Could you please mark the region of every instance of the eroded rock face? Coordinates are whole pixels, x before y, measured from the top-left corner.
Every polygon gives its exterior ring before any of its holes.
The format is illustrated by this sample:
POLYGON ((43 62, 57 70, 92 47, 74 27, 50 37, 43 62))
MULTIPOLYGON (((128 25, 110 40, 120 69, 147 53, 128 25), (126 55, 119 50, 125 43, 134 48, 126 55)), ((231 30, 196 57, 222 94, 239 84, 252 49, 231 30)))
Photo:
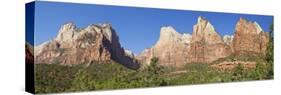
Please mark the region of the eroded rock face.
POLYGON ((143 63, 149 64, 151 58, 154 57, 158 57, 159 59, 159 63, 166 65, 179 66, 180 66, 187 63, 210 63, 220 58, 223 58, 228 56, 232 54, 233 52, 233 42, 234 36, 224 36, 223 40, 221 37, 216 31, 212 24, 208 21, 202 17, 199 17, 195 26, 194 24, 192 35, 186 34, 181 34, 177 32, 174 28, 170 26, 162 27, 160 33, 160 37, 158 41, 155 45, 150 48, 146 49, 140 54, 136 58, 143 63))
POLYGON ((260 53, 265 54, 267 44, 269 40, 268 33, 264 32, 260 26, 255 22, 250 22, 245 20, 241 18, 237 23, 234 36, 232 35, 226 35, 222 38, 216 31, 212 24, 208 21, 202 17, 199 17, 195 26, 194 24, 192 36, 188 34, 179 34, 174 28, 170 26, 162 27, 160 33, 160 37, 158 41, 155 45, 150 48, 146 49, 140 54, 136 58, 142 62, 148 64, 151 58, 155 57, 159 57, 159 63, 165 65, 176 66, 180 66, 187 63, 210 63, 220 58, 226 57, 232 54, 248 54, 252 55, 256 53, 260 53))
POLYGON ((231 51, 230 46, 226 45, 223 41, 221 37, 215 30, 211 23, 202 17, 199 17, 196 25, 194 25, 193 29, 192 40, 191 40, 189 52, 188 57, 189 62, 204 63, 209 63, 218 59, 219 58, 225 57, 231 54, 231 51))
POLYGON ((176 31, 173 27, 169 26, 163 26, 160 31, 160 35, 159 39, 155 45, 151 48, 144 50, 137 58, 143 62, 141 63, 144 63, 149 64, 152 57, 156 57, 159 59, 159 63, 163 64, 161 65, 166 65, 181 66, 181 65, 186 63, 187 59, 187 57, 186 59, 188 53, 187 52, 191 38, 191 35, 187 34, 181 34, 176 31))
POLYGON ((140 63, 144 65, 149 65, 151 57, 152 58, 153 58, 152 53, 152 52, 151 48, 146 48, 146 49, 141 52, 141 53, 136 56, 136 59, 139 60, 140 63))
POLYGON ((253 54, 265 54, 266 48, 269 41, 269 34, 263 31, 259 25, 255 22, 251 22, 246 20, 242 18, 240 18, 236 25, 234 38, 233 40, 233 44, 234 54, 239 55, 248 54, 252 55, 253 54))
POLYGON ((126 55, 123 48, 121 46, 119 42, 119 39, 115 31, 111 26, 110 24, 105 24, 91 25, 83 29, 79 29, 72 23, 68 23, 64 25, 63 25, 60 30, 56 38, 52 40, 42 44, 35 48, 36 56, 36 63, 43 63, 52 64, 56 63, 61 64, 82 64, 103 63, 107 63, 114 61, 124 65, 130 68, 136 69, 139 68, 138 63, 131 58, 127 56, 126 55))

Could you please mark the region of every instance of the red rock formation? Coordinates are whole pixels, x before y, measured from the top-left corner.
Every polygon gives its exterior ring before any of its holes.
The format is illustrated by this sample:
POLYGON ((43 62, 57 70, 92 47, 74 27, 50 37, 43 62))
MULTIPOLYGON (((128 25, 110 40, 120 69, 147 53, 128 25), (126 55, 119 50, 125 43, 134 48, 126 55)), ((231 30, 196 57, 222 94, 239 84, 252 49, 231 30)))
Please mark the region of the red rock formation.
POLYGON ((227 56, 231 54, 230 48, 231 47, 225 44, 227 43, 224 43, 221 37, 215 30, 211 23, 203 18, 204 17, 199 17, 196 25, 194 25, 193 29, 192 40, 191 40, 189 52, 188 57, 189 62, 204 63, 209 63, 218 59, 218 58, 222 58, 227 56))
POLYGON ((151 48, 147 49, 144 51, 139 55, 137 57, 142 63, 149 64, 152 57, 156 57, 159 59, 159 63, 160 63, 163 65, 176 66, 174 67, 181 66, 186 63, 187 59, 187 57, 186 59, 188 52, 187 54, 188 47, 191 37, 189 34, 179 34, 173 27, 169 26, 165 26, 161 28, 160 33, 160 37, 156 44, 151 48))
POLYGON ((211 23, 200 16, 196 25, 194 25, 192 36, 185 34, 182 35, 178 33, 170 26, 166 27, 162 27, 160 33, 160 37, 157 43, 151 48, 147 49, 143 52, 137 57, 142 63, 149 63, 150 59, 153 57, 158 57, 159 59, 159 63, 166 65, 174 66, 176 67, 181 66, 187 63, 193 63, 191 62, 202 63, 209 63, 218 59, 221 58, 225 57, 231 54, 231 51, 230 46, 225 43, 224 42, 220 36, 215 30, 211 23))
POLYGON ((260 27, 256 22, 250 22, 242 18, 240 18, 236 25, 234 38, 233 40, 233 44, 234 54, 238 55, 249 54, 251 55, 256 54, 265 54, 266 48, 269 41, 269 34, 263 31, 260 27))
POLYGON ((139 67, 137 63, 131 58, 127 56, 126 55, 123 48, 121 46, 119 42, 119 39, 114 29, 108 24, 91 25, 84 29, 77 29, 73 23, 68 23, 61 27, 60 31, 55 39, 45 43, 35 48, 36 50, 36 63, 46 63, 51 64, 55 63, 62 64, 81 64, 104 63, 108 63, 112 61, 122 64, 130 68, 136 69, 139 67))

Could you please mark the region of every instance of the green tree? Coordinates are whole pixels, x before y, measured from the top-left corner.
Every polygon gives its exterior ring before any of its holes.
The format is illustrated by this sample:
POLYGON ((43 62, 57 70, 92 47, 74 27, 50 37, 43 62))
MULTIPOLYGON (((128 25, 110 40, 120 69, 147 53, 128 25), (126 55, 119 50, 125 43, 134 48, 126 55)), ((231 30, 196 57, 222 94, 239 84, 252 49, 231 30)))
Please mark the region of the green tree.
POLYGON ((150 72, 155 75, 161 74, 165 71, 163 71, 163 66, 162 66, 158 63, 159 59, 157 57, 153 57, 151 60, 150 65, 148 67, 148 72, 150 72))
POLYGON ((93 81, 90 81, 90 77, 88 72, 86 71, 88 70, 80 69, 75 75, 75 77, 72 83, 72 88, 69 90, 74 91, 82 91, 91 90, 95 90, 95 86, 93 85, 93 81))
POLYGON ((267 64, 268 62, 267 67, 268 72, 267 74, 267 78, 272 78, 274 74, 273 66, 274 58, 274 34, 273 36, 274 32, 273 34, 274 30, 274 27, 273 22, 270 27, 269 36, 270 36, 269 39, 270 37, 269 42, 267 46, 266 57, 267 64))
POLYGON ((140 80, 141 83, 144 83, 144 86, 148 87, 155 86, 166 86, 168 83, 167 82, 162 75, 163 75, 165 70, 164 71, 164 67, 160 65, 158 61, 159 61, 157 57, 153 57, 150 62, 150 64, 139 74, 143 77, 140 80))
POLYGON ((242 64, 240 63, 234 68, 233 75, 232 81, 233 79, 233 81, 237 80, 241 80, 243 77, 244 72, 244 68, 242 64))
POLYGON ((259 62, 257 62, 256 66, 255 71, 257 74, 256 79, 260 79, 258 80, 264 79, 265 76, 267 72, 266 71, 265 64, 263 64, 259 62))

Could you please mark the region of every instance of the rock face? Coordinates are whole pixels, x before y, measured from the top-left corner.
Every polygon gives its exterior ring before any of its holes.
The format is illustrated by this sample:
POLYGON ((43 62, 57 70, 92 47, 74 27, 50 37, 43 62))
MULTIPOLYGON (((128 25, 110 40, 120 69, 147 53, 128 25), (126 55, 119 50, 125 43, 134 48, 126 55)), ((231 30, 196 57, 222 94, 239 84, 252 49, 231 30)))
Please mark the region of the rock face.
POLYGON ((266 48, 269 41, 269 34, 263 31, 259 25, 255 22, 251 22, 246 20, 242 18, 241 17, 236 25, 234 38, 233 40, 233 44, 234 54, 238 55, 247 54, 265 54, 266 48))
POLYGON ((143 62, 144 63, 149 63, 151 58, 154 57, 160 58, 159 59, 159 63, 163 64, 164 65, 168 65, 179 66, 186 63, 187 59, 187 57, 186 59, 188 53, 187 52, 191 38, 191 35, 189 34, 181 34, 176 31, 173 27, 169 26, 163 26, 160 31, 160 35, 159 39, 155 45, 151 48, 144 50, 137 58, 143 62))
POLYGON ((122 64, 127 67, 134 69, 140 68, 138 62, 149 64, 151 58, 155 57, 159 58, 159 64, 178 67, 188 63, 210 63, 220 58, 223 58, 233 54, 241 55, 246 54, 265 54, 267 44, 269 41, 269 37, 268 33, 264 32, 260 26, 255 22, 250 22, 240 18, 236 25, 234 36, 225 35, 223 38, 218 34, 212 24, 203 17, 198 17, 197 23, 193 27, 193 31, 192 35, 186 33, 180 34, 171 26, 163 26, 160 30, 160 36, 155 45, 150 48, 145 49, 143 52, 136 56, 129 50, 124 50, 119 43, 119 39, 115 31, 110 24, 103 24, 91 25, 83 29, 79 29, 72 23, 68 23, 62 26, 57 36, 53 39, 35 47, 35 52, 34 54, 36 58, 35 63, 47 63, 51 64, 55 63, 64 64, 80 64, 87 63, 85 64, 100 63, 108 63, 113 61, 122 64))
POLYGON ((177 32, 173 27, 169 26, 162 27, 160 33, 160 37, 158 41, 155 45, 150 48, 146 49, 136 57, 142 63, 149 64, 151 57, 158 57, 161 64, 165 65, 180 66, 187 63, 210 63, 220 58, 226 57, 232 54, 243 54, 246 52, 265 53, 266 47, 269 39, 267 33, 262 30, 260 26, 256 23, 249 22, 241 18, 237 23, 234 36, 232 35, 226 35, 222 38, 216 31, 212 24, 203 17, 199 17, 196 24, 193 27, 193 31, 192 36, 188 34, 181 34, 177 32))
POLYGON ((57 37, 50 41, 44 43, 40 45, 35 48, 36 56, 36 63, 46 63, 51 64, 55 63, 64 64, 80 64, 105 63, 110 62, 112 61, 120 63, 127 67, 134 69, 136 69, 140 66, 133 59, 127 56, 126 55, 124 50, 121 46, 119 42, 119 39, 115 31, 110 24, 105 24, 91 25, 83 29, 79 29, 72 23, 68 23, 64 25, 63 25, 59 31, 57 37))
POLYGON ((209 63, 218 59, 219 58, 225 57, 229 55, 230 55, 231 51, 230 52, 230 47, 224 43, 221 37, 215 30, 211 23, 202 17, 199 17, 196 25, 194 25, 193 30, 192 38, 189 51, 190 51, 188 56, 189 60, 189 62, 208 63, 209 63))
POLYGON ((34 50, 32 45, 31 45, 27 42, 26 41, 25 48, 25 63, 28 64, 33 64, 34 62, 34 51, 32 50, 34 50))

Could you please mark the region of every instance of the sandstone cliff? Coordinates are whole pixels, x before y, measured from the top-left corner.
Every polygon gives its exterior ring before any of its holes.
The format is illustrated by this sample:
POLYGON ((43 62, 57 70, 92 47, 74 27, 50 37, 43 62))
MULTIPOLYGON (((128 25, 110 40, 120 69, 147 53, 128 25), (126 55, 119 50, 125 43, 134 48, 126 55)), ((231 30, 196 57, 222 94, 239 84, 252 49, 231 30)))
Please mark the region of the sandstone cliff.
POLYGON ((149 64, 151 57, 159 57, 159 63, 163 65, 180 66, 187 63, 210 63, 220 58, 226 57, 232 54, 248 54, 252 55, 257 54, 265 54, 267 44, 269 39, 268 37, 268 33, 264 32, 260 26, 255 22, 253 23, 241 18, 238 22, 236 26, 234 35, 226 35, 222 37, 217 32, 211 23, 203 17, 199 16, 197 20, 197 24, 193 25, 193 31, 192 35, 186 34, 181 34, 176 31, 172 26, 168 26, 162 27, 160 31, 160 35, 159 39, 155 45, 150 48, 146 49, 136 57, 142 63, 149 64))
POLYGON ((36 63, 42 63, 55 64, 53 63, 62 64, 83 64, 104 63, 108 63, 113 61, 122 64, 127 67, 131 68, 136 69, 139 67, 138 63, 131 58, 127 56, 126 55, 124 50, 121 46, 119 42, 119 39, 115 31, 110 24, 103 24, 91 25, 83 29, 79 29, 72 23, 68 23, 64 25, 63 25, 59 31, 57 37, 50 41, 44 43, 40 45, 35 48, 36 56, 36 63))
POLYGON ((135 69, 139 68, 137 61, 145 64, 149 64, 152 57, 159 57, 159 63, 163 65, 173 66, 178 67, 188 63, 210 63, 220 58, 226 57, 232 54, 239 55, 247 54, 251 55, 260 54, 265 54, 268 41, 269 41, 269 37, 268 33, 263 31, 257 22, 251 22, 244 19, 240 18, 236 25, 234 36, 230 35, 221 36, 210 22, 203 17, 199 16, 196 23, 193 27, 192 35, 185 33, 182 34, 177 32, 172 26, 165 26, 161 27, 158 41, 151 48, 147 48, 136 57, 131 50, 124 50, 119 43, 119 38, 110 24, 103 24, 91 25, 82 29, 77 28, 73 23, 68 23, 62 26, 57 35, 54 39, 43 43, 40 45, 35 47, 35 49, 36 63, 47 63, 52 64, 56 63, 63 64, 86 64, 115 62, 120 63, 127 67, 135 69))
POLYGON ((224 43, 221 37, 216 31, 212 24, 208 21, 202 17, 201 16, 199 17, 196 25, 194 25, 193 29, 192 38, 189 51, 190 51, 188 55, 189 61, 190 62, 205 63, 209 63, 218 59, 219 58, 225 57, 231 54, 230 47, 224 43))
POLYGON ((137 58, 142 62, 147 64, 149 63, 151 58, 154 57, 160 58, 159 59, 159 63, 161 63, 163 65, 168 65, 179 66, 186 63, 187 59, 187 57, 186 59, 188 53, 187 52, 191 38, 191 35, 186 33, 187 34, 181 34, 176 31, 172 26, 163 26, 160 31, 160 36, 156 44, 151 48, 144 50, 137 58))
POLYGON ((266 48, 269 41, 269 35, 268 33, 263 31, 259 25, 259 24, 255 22, 251 22, 246 20, 242 18, 240 18, 236 25, 234 38, 233 40, 233 44, 234 54, 238 55, 249 54, 251 55, 256 54, 265 54, 266 48))

